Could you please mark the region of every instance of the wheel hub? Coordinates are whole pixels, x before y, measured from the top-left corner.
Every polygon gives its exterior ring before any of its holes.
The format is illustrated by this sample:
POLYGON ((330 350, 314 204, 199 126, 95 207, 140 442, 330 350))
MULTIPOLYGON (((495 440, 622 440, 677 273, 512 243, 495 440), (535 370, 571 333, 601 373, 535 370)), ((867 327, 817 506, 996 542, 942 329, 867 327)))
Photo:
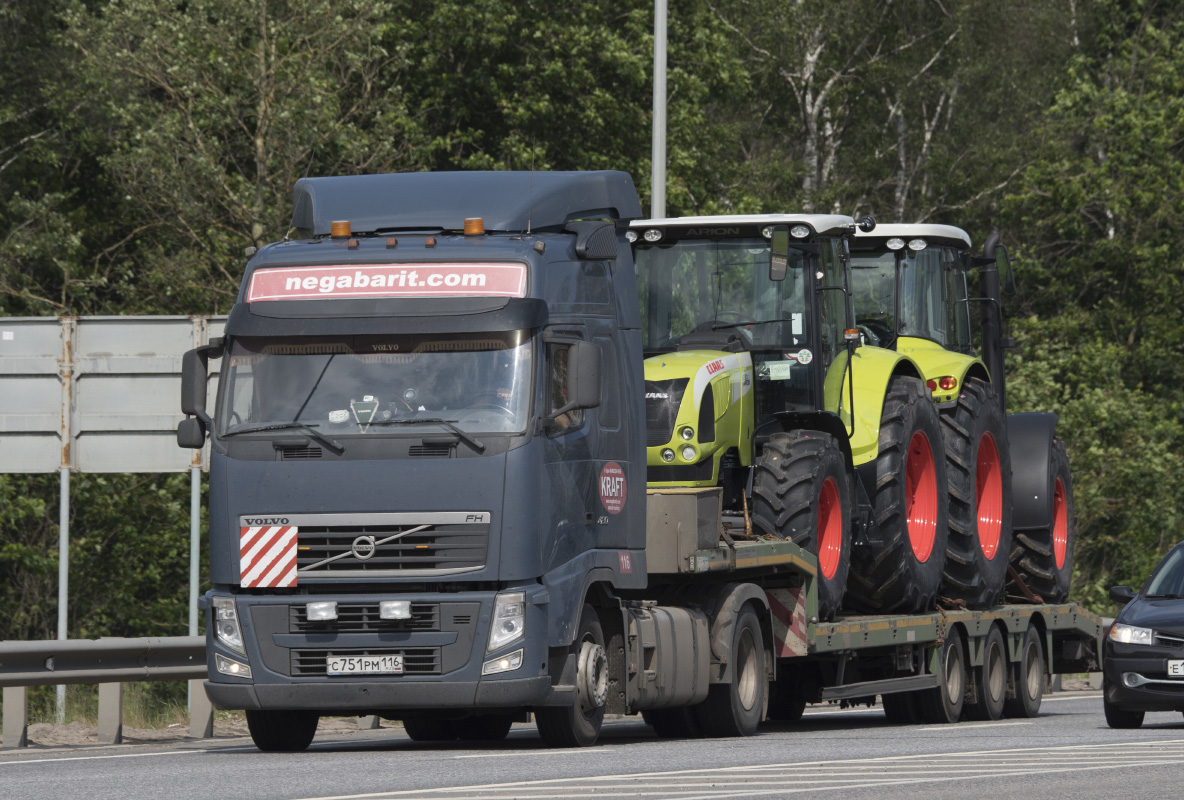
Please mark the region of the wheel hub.
POLYGON ((604 647, 594 642, 584 641, 581 647, 577 669, 577 685, 580 707, 585 713, 590 712, 605 705, 608 692, 607 657, 604 647))

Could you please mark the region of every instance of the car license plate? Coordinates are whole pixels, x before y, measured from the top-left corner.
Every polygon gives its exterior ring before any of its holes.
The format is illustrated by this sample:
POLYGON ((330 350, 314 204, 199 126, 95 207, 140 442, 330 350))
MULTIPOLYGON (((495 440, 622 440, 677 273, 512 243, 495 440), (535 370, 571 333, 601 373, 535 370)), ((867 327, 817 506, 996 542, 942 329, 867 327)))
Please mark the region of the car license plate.
POLYGON ((1169 677, 1179 677, 1184 678, 1184 660, 1168 660, 1167 665, 1167 673, 1169 677))
POLYGON ((334 656, 330 655, 327 659, 327 675, 363 675, 386 674, 403 674, 403 657, 399 655, 367 656, 334 656))

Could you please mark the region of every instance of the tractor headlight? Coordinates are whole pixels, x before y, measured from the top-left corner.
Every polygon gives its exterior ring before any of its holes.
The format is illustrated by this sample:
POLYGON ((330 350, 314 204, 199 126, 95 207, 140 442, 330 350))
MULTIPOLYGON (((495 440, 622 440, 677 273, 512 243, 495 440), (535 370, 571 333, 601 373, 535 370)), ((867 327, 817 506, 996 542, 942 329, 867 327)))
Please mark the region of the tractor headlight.
POLYGON ((887 239, 886 243, 886 247, 892 251, 903 249, 905 245, 904 239, 897 237, 887 239))
POLYGON ((628 242, 631 243, 636 242, 638 238, 638 233, 634 230, 630 229, 626 231, 625 236, 628 242))
POLYGON ((693 428, 689 426, 684 426, 686 427, 681 428, 680 433, 681 438, 686 441, 690 441, 694 439, 695 432, 693 428))
POLYGON ((652 228, 645 230, 643 237, 645 241, 653 243, 661 240, 663 234, 660 229, 652 228))
POLYGON ((790 233, 794 238, 801 239, 808 237, 810 235, 811 229, 805 225, 795 225, 790 229, 790 233))
POLYGON ((909 241, 908 244, 909 249, 915 252, 919 252, 923 250, 927 247, 927 241, 920 238, 916 238, 909 241))
POLYGON ((681 451, 682 458, 687 461, 695 461, 697 454, 696 448, 690 445, 684 445, 681 451))
POLYGON ((229 596, 214 596, 212 601, 215 635, 216 640, 228 648, 245 656, 245 649, 234 598, 229 596))
POLYGON ((669 463, 674 461, 675 457, 675 453, 673 449, 669 448, 664 448, 661 452, 661 457, 665 462, 669 463))

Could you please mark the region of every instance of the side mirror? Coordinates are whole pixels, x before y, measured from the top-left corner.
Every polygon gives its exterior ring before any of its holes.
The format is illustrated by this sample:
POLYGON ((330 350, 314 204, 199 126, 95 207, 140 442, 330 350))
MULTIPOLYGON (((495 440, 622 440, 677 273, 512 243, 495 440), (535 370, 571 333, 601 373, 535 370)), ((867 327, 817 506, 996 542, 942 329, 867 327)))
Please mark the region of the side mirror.
POLYGON ((568 397, 576 408, 595 408, 601 404, 601 351, 599 346, 591 342, 581 341, 574 344, 569 352, 568 379, 568 397))
POLYGON ((181 411, 187 415, 196 417, 207 426, 212 422, 205 407, 208 377, 208 362, 210 357, 218 358, 222 355, 223 339, 215 339, 209 344, 186 352, 182 358, 181 379, 181 411))
POLYGON ((179 447, 193 449, 199 449, 204 446, 206 434, 205 426, 201 420, 193 417, 189 417, 180 422, 177 429, 177 442, 179 447))
POLYGON ((1132 587, 1123 585, 1110 587, 1109 594, 1110 599, 1116 603, 1120 603, 1124 604, 1129 602, 1135 598, 1136 593, 1132 587))
POLYGON ((1011 268, 1010 259, 1005 246, 999 245, 995 249, 996 268, 1000 276, 1003 294, 1010 297, 1016 295, 1017 288, 1014 274, 1011 268))
POLYGON ((769 277, 771 281, 779 282, 785 279, 787 270, 789 250, 789 226, 779 225, 773 227, 771 242, 771 258, 769 270, 769 277))

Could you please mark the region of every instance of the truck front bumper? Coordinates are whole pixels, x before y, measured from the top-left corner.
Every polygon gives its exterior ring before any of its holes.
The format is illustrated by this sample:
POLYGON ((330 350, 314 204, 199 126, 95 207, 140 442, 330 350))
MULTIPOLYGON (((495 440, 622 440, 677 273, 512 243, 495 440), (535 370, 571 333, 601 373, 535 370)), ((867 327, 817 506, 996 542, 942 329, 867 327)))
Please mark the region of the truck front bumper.
POLYGON ((433 709, 515 708, 553 704, 550 678, 545 676, 481 681, 451 681, 403 683, 358 681, 287 684, 237 685, 212 681, 205 681, 206 692, 212 703, 218 708, 251 710, 274 709, 296 709, 329 712, 375 712, 387 710, 433 709))

